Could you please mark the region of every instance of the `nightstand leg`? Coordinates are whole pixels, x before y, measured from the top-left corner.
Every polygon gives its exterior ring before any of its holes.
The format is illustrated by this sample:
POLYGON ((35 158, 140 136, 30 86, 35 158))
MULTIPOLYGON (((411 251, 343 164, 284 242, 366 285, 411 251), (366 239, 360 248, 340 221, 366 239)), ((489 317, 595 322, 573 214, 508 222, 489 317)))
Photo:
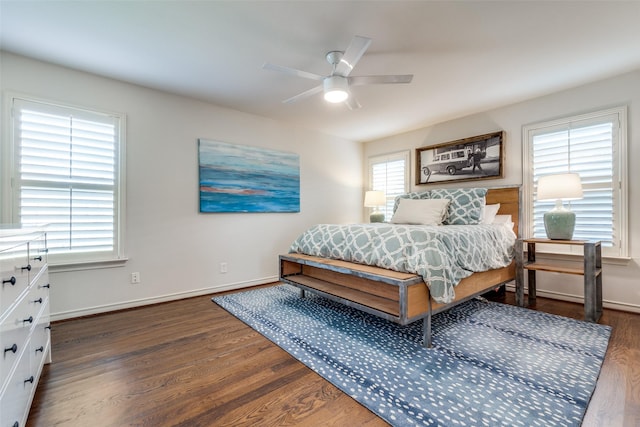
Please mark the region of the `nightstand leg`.
POLYGON ((585 243, 584 248, 584 291, 585 321, 597 322, 602 314, 602 277, 601 268, 597 267, 601 265, 600 246, 593 243, 585 243))
POLYGON ((534 270, 528 270, 528 305, 531 306, 535 305, 536 299, 536 271, 534 270))
POLYGON ((598 273, 596 279, 596 307, 598 316, 598 320, 603 312, 603 305, 602 282, 602 266, 601 245, 600 241, 596 246, 596 270, 598 273))
POLYGON ((523 253, 523 242, 521 239, 517 239, 515 249, 516 267, 515 290, 516 305, 522 307, 524 306, 524 276, 523 253))
MULTIPOLYGON (((528 302, 529 306, 535 305, 536 299, 536 270, 528 270, 528 302)), ((528 263, 534 263, 536 259, 536 250, 535 243, 528 242, 528 248, 527 253, 528 263)))

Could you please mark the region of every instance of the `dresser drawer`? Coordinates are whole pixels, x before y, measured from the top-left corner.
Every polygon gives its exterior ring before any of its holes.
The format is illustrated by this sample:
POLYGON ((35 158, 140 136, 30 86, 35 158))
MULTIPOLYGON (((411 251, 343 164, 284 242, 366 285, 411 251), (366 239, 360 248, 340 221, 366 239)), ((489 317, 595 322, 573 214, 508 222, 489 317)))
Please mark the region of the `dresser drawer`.
POLYGON ((22 357, 19 362, 12 376, 9 377, 0 402, 0 425, 5 426, 13 426, 17 421, 19 426, 23 426, 31 400, 31 396, 36 386, 36 378, 31 376, 30 369, 30 357, 22 357))
POLYGON ((47 259, 46 236, 43 234, 38 237, 33 239, 29 243, 28 264, 30 265, 29 274, 30 283, 34 279, 47 264, 47 259))
POLYGON ((49 361, 45 359, 45 356, 49 354, 50 348, 50 321, 48 299, 44 304, 37 322, 29 340, 29 349, 31 360, 31 365, 30 363, 32 374, 38 379, 43 365, 49 361))
POLYGON ((32 283, 29 293, 29 300, 34 303, 37 311, 41 311, 40 310, 44 303, 49 297, 49 290, 50 286, 49 281, 49 277, 47 273, 47 266, 45 265, 41 273, 37 278, 35 283, 32 283))
POLYGON ((29 300, 29 294, 22 297, 17 304, 8 314, 0 324, 0 334, 2 341, 3 356, 0 365, 0 378, 3 383, 10 374, 12 369, 26 349, 31 330, 37 321, 37 315, 39 314, 35 309, 35 304, 29 300))
POLYGON ((2 280, 2 287, 0 290, 0 319, 3 318, 7 310, 20 296, 29 287, 29 272, 28 247, 28 243, 23 243, 11 248, 3 250, 0 254, 0 277, 2 280))

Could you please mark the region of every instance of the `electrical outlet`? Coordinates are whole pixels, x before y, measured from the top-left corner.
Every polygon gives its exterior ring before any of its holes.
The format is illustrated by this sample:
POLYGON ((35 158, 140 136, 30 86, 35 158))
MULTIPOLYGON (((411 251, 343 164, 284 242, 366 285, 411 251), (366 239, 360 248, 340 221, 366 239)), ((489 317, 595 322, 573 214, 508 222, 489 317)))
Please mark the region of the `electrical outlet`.
POLYGON ((227 273, 228 271, 228 267, 226 262, 221 262, 220 265, 220 273, 227 273))
POLYGON ((140 273, 138 272, 134 272, 130 274, 132 275, 131 276, 130 280, 132 284, 137 284, 141 282, 140 277, 140 273))

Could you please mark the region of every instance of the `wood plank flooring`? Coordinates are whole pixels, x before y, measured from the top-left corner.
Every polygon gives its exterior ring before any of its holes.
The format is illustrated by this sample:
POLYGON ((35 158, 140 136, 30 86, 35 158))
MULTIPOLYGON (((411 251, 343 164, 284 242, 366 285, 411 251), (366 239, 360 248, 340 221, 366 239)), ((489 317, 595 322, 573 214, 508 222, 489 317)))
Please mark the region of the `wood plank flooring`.
MULTIPOLYGON (((387 426, 385 422, 243 323, 204 296, 134 309, 55 323, 52 328, 53 362, 44 368, 27 425, 32 427, 69 426, 334 426, 387 426)), ((614 330, 605 362, 583 426, 640 426, 640 315, 606 310, 600 323, 612 325, 614 330)), ((575 318, 582 318, 582 305, 539 298, 536 309, 575 318)), ((513 305, 513 293, 493 298, 513 305)))

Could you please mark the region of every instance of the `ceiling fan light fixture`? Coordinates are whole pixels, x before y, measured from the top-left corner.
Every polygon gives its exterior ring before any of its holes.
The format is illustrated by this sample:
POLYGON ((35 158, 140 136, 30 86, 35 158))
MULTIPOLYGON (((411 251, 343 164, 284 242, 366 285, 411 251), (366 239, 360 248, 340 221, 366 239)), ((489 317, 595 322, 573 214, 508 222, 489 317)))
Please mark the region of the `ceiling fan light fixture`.
POLYGON ((298 77, 314 80, 322 83, 282 101, 287 104, 316 95, 322 92, 326 101, 332 103, 344 103, 348 109, 353 110, 362 107, 348 88, 354 86, 377 84, 392 84, 411 83, 413 75, 386 75, 352 76, 350 74, 371 43, 371 39, 363 36, 354 36, 349 45, 345 51, 329 51, 325 56, 326 60, 332 67, 332 71, 328 76, 324 76, 292 68, 265 63, 263 68, 281 72, 298 77))
POLYGON ((348 82, 346 78, 341 76, 331 76, 323 79, 324 94, 324 98, 327 102, 334 103, 339 103, 344 101, 349 97, 348 88, 348 82))

